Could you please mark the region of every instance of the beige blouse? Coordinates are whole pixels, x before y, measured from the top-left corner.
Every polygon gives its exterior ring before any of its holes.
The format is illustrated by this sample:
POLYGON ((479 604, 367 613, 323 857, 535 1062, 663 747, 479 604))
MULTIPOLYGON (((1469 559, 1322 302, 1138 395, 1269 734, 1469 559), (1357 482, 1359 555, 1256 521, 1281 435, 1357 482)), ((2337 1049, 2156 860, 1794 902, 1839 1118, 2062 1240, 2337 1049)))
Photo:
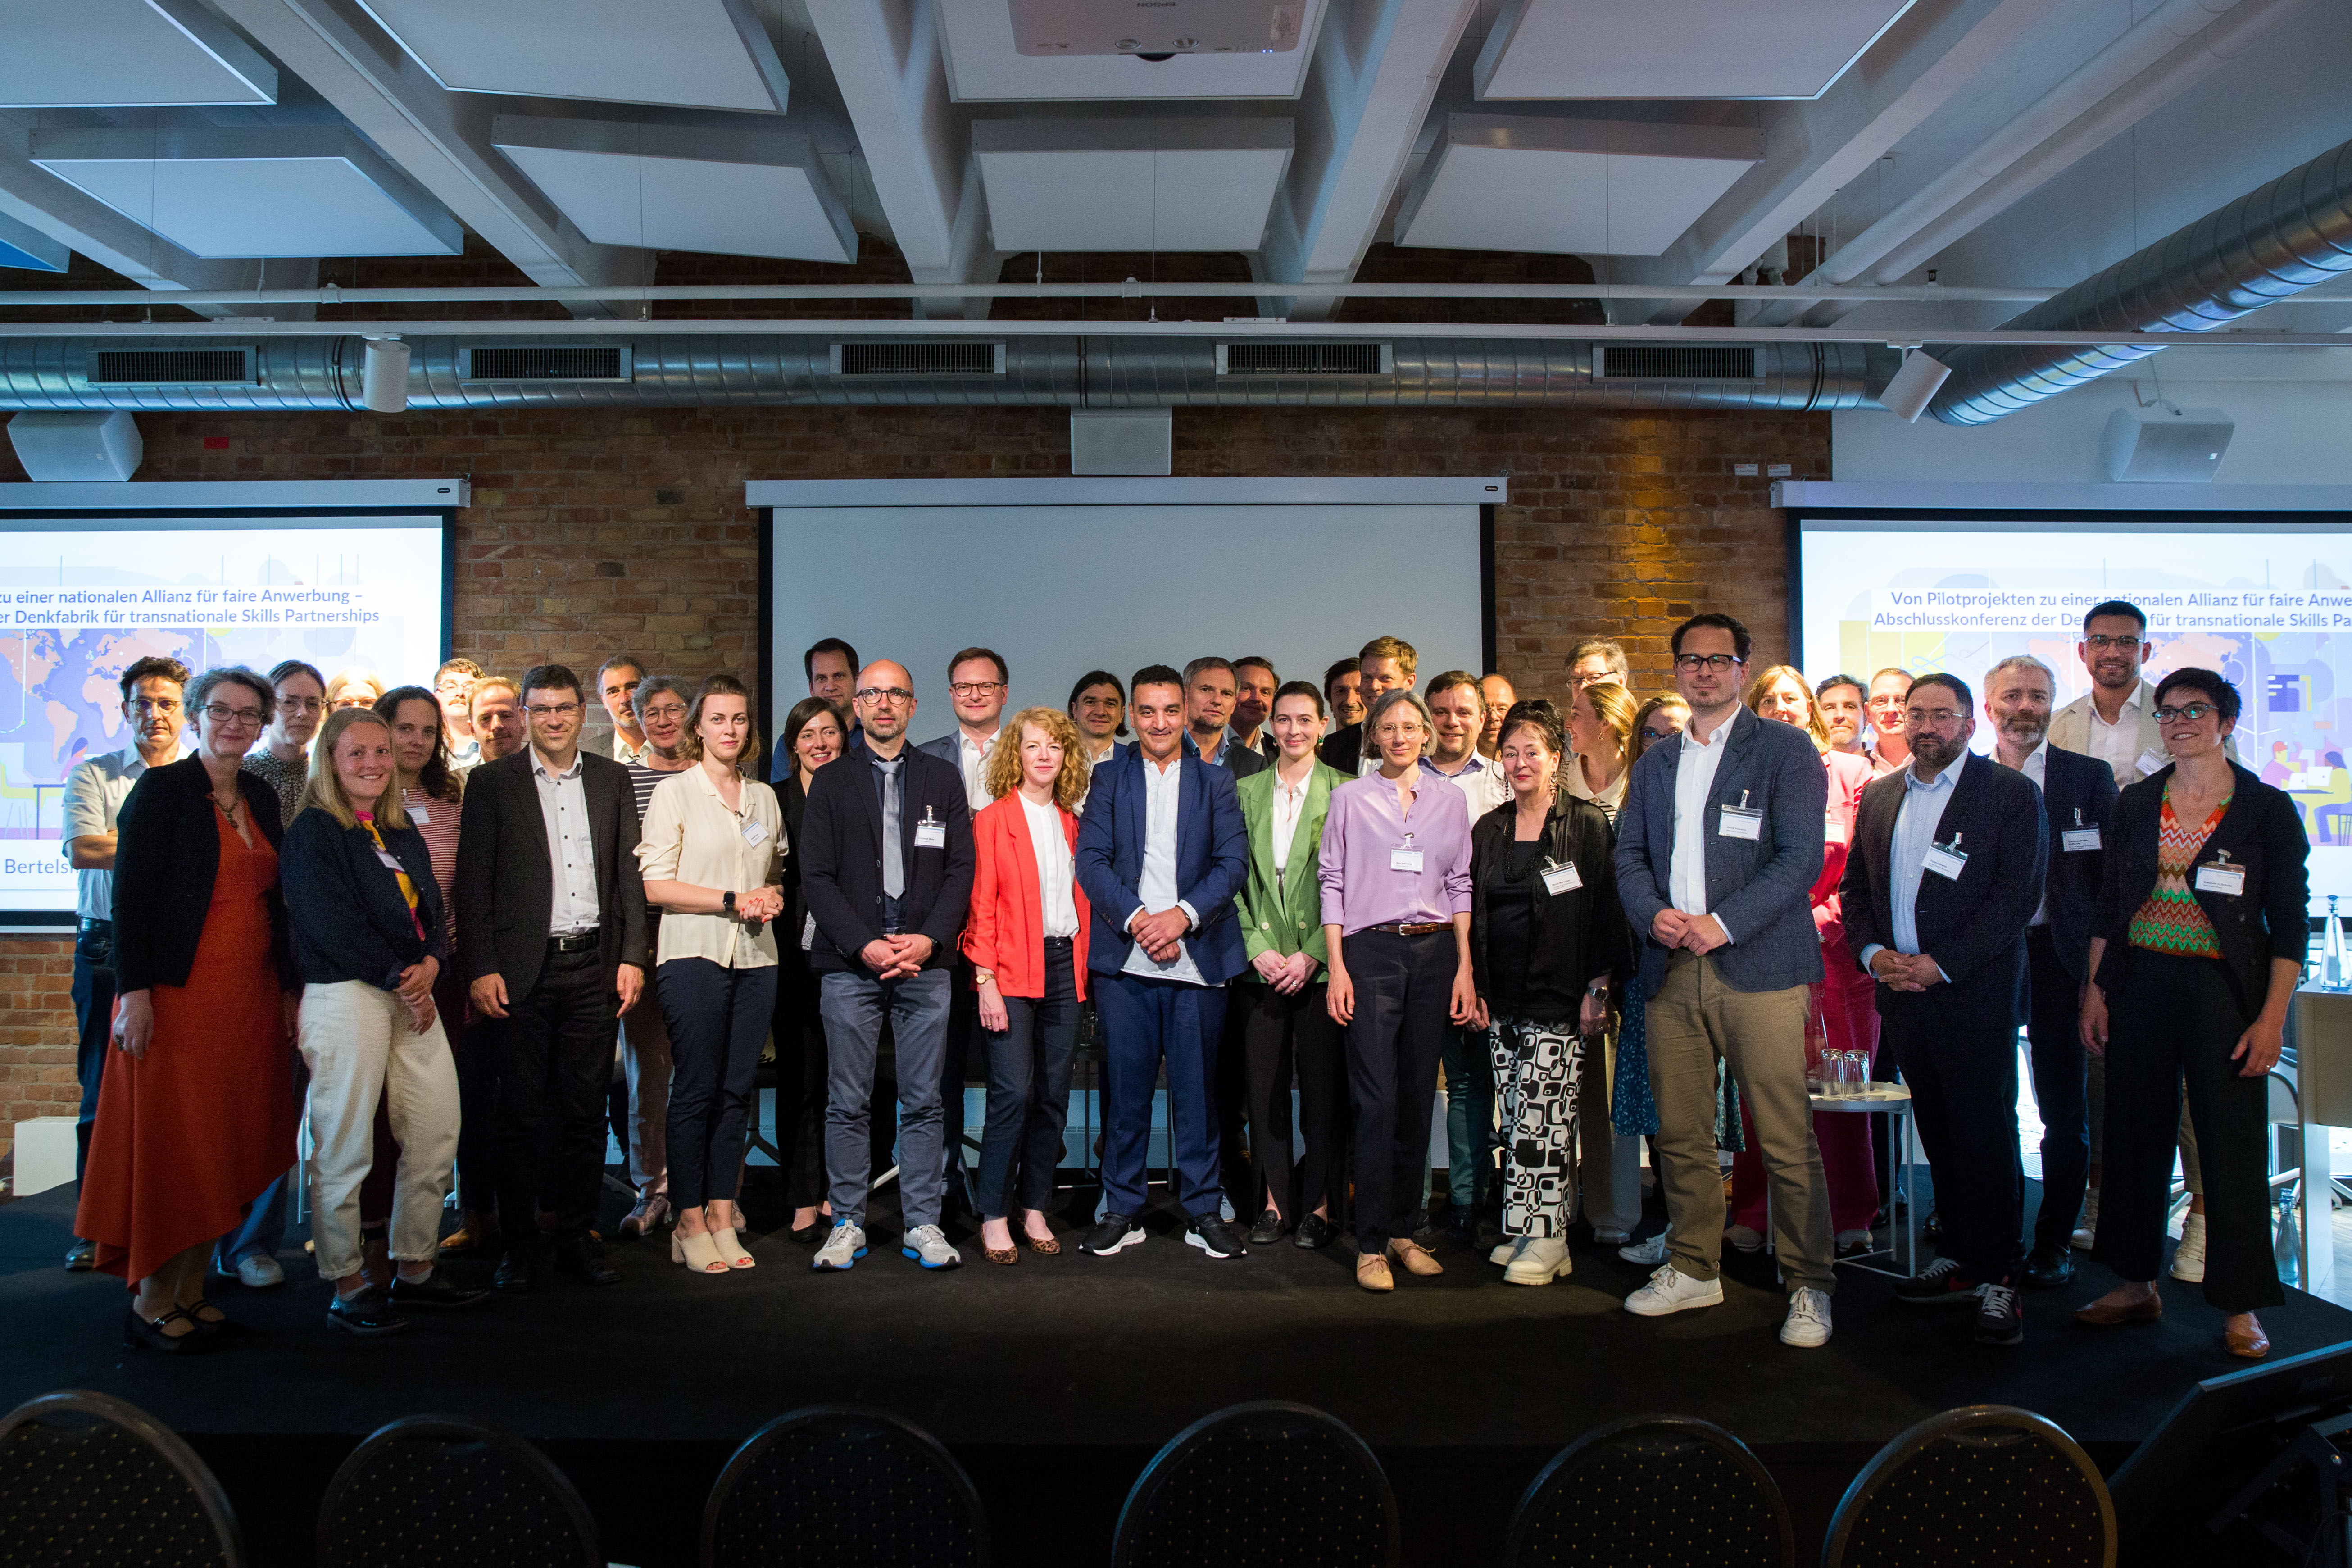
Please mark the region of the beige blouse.
POLYGON ((1600 806, 1613 825, 1624 800, 1630 780, 1631 765, 1621 769, 1615 780, 1605 789, 1596 795, 1586 783, 1580 759, 1572 751, 1563 757, 1559 776, 1572 797, 1591 801, 1600 806))
MULTIPOLYGON (((740 811, 728 808, 705 770, 698 764, 664 778, 653 790, 642 825, 638 855, 642 877, 648 882, 670 880, 740 894, 778 882, 785 847, 781 808, 772 787, 749 777, 740 781, 740 811)), ((665 911, 659 923, 656 964, 679 958, 700 958, 727 968, 757 968, 779 962, 773 921, 761 923, 756 932, 738 916, 665 911)))

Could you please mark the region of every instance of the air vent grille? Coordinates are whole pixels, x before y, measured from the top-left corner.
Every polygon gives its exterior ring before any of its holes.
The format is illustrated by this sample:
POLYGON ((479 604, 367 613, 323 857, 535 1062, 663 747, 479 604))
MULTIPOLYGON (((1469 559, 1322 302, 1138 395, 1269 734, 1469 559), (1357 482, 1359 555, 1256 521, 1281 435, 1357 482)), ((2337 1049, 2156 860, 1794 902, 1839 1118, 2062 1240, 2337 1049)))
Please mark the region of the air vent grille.
POLYGON ((1221 374, 1247 375, 1376 375, 1392 374, 1391 346, 1384 342, 1356 341, 1321 342, 1269 342, 1254 340, 1220 344, 1218 352, 1218 370, 1221 374))
POLYGON ((1600 346, 1600 380, 1691 381, 1756 380, 1761 377, 1761 351, 1756 346, 1660 344, 1606 344, 1600 346))
POLYGON ((890 377, 991 375, 1004 374, 1004 344, 1000 341, 932 340, 906 342, 845 342, 833 344, 831 373, 841 375, 890 377))
POLYGON ((633 379, 632 350, 625 344, 497 344, 478 345, 462 350, 462 381, 628 383, 633 379))
POLYGON ((99 349, 90 352, 86 379, 90 385, 251 384, 257 381, 257 351, 250 347, 170 349, 99 349))

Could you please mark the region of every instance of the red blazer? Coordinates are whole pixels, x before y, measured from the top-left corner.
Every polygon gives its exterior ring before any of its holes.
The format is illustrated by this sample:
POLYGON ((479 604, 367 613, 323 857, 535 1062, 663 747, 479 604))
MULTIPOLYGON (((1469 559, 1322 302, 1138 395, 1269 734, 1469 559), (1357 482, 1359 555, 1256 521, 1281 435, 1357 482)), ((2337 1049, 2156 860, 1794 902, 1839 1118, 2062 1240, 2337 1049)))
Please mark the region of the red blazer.
POLYGON ((1822 755, 1829 785, 1826 811, 1823 868, 1811 891, 1811 905, 1818 933, 1830 958, 1832 976, 1853 970, 1853 965, 1847 962, 1840 885, 1852 846, 1861 794, 1876 774, 1867 758, 1833 751, 1822 755))
MULTIPOLYGON (((1042 999, 1045 983, 1042 893, 1027 816, 1017 794, 1007 793, 974 816, 975 877, 961 949, 976 966, 992 971, 1003 995, 1042 999)), ((1086 997, 1089 902, 1073 879, 1073 892, 1077 919, 1073 958, 1077 995, 1086 997)), ((1080 826, 1076 816, 1063 808, 1057 812, 1074 855, 1080 826)))

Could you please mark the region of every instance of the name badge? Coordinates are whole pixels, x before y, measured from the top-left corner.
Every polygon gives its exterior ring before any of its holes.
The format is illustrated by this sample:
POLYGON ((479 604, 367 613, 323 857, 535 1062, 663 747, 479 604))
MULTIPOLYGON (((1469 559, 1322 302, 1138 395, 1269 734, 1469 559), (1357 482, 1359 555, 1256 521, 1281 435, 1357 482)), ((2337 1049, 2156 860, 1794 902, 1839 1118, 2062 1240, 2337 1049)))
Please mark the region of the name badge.
POLYGON ((925 818, 915 826, 913 842, 916 848, 945 848, 945 824, 934 818, 930 808, 927 805, 925 818))
POLYGON ((2151 747, 2141 753, 2134 764, 2137 772, 2144 777, 2151 775, 2170 764, 2171 760, 2167 753, 2151 747))
POLYGON ((1763 813, 1759 809, 1727 805, 1720 808, 1719 836, 1738 839, 1755 841, 1760 840, 1763 819, 1763 813))
POLYGON ((1417 849, 1404 848, 1391 849, 1390 859, 1391 870, 1419 874, 1423 869, 1423 852, 1417 849))
POLYGON ((812 951, 815 938, 817 928, 813 913, 807 913, 805 917, 800 944, 803 951, 812 951))
POLYGON ((1843 844, 1848 842, 1848 834, 1846 825, 1837 816, 1832 815, 1825 817, 1825 827, 1824 843, 1829 844, 1843 844))
POLYGON ((756 820, 751 820, 744 823, 741 829, 741 836, 747 844, 755 847, 766 841, 769 834, 763 824, 756 820))
POLYGON ((2230 897, 2239 897, 2243 895, 2245 872, 2242 867, 2221 863, 2199 867, 2194 882, 2195 889, 2230 897))
POLYGON ((2062 846, 2064 852, 2095 851, 2103 848, 2100 826, 2095 825, 2065 830, 2062 833, 2062 846))
POLYGON ((1957 879, 1964 869, 1968 855, 1958 847, 1958 836, 1951 846, 1931 845, 1924 858, 1924 869, 1951 879, 1957 879))
POLYGON ((430 821, 429 812, 425 805, 419 804, 407 806, 407 812, 413 822, 418 825, 427 825, 430 821))
POLYGON ((386 850, 379 848, 375 853, 380 863, 388 868, 397 873, 405 874, 405 868, 395 857, 386 850))
POLYGON ((1563 866, 1552 866, 1545 868, 1542 872, 1543 884, 1548 896, 1559 896, 1583 886, 1580 876, 1573 863, 1563 866))

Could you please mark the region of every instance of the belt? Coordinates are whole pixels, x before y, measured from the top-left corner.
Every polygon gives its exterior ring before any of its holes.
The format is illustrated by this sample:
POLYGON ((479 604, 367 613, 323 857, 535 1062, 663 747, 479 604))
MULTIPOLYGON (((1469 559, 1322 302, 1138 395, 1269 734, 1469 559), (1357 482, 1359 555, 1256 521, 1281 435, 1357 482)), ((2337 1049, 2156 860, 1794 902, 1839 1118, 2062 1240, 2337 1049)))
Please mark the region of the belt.
POLYGON ((1041 940, 1047 945, 1074 946, 1075 937, 1067 937, 1045 936, 1041 940))
POLYGON ((600 944, 600 932, 593 931, 551 936, 547 941, 547 951, 552 954, 572 953, 595 950, 600 944))
POLYGON ((85 931, 105 931, 110 932, 114 922, 110 919, 102 919, 95 917, 80 917, 79 921, 80 929, 85 931))
POLYGON ((1397 921, 1384 922, 1362 928, 1366 931, 1388 932, 1406 936, 1418 936, 1450 930, 1452 921, 1397 921))

